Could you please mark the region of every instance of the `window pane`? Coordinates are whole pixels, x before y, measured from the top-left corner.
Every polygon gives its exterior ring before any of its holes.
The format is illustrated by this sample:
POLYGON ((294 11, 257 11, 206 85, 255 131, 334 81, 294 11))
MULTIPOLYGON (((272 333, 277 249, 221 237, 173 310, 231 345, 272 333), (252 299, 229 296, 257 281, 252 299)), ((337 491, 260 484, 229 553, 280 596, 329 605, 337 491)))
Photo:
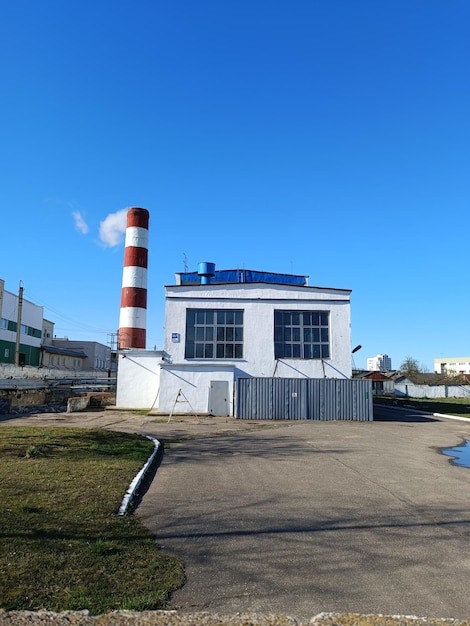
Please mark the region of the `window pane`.
POLYGON ((300 313, 298 312, 293 312, 291 318, 291 324, 293 325, 297 325, 297 327, 300 323, 300 313))
POLYGON ((329 353, 329 311, 278 311, 274 311, 274 332, 275 354, 276 358, 300 358, 311 359, 326 358, 321 356, 329 353), (320 350, 320 343, 325 346, 324 350, 320 350))
POLYGON ((242 344, 235 344, 235 355, 234 353, 235 358, 242 358, 243 356, 243 348, 242 344))
POLYGON ((195 330, 194 326, 190 326, 192 327, 188 327, 186 333, 186 339, 187 343, 190 342, 194 342, 195 338, 195 330))
POLYGON ((327 345, 322 345, 321 348, 321 354, 322 358, 329 358, 329 346, 327 345))
POLYGON ((185 358, 232 358, 235 353, 241 358, 243 353, 243 310, 235 310, 187 309, 186 314, 185 358), (237 341, 237 348, 233 345, 237 341))

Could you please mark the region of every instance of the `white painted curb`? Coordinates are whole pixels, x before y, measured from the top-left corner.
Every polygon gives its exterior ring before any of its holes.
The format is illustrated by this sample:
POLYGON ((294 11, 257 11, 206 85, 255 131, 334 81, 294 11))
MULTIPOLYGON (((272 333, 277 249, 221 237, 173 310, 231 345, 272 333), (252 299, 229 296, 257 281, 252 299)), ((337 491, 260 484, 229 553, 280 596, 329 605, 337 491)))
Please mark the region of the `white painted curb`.
POLYGON ((436 413, 432 413, 433 416, 451 419, 456 420, 465 421, 468 423, 470 423, 470 418, 457 416, 444 414, 436 413))
POLYGON ((160 447, 160 442, 154 437, 147 435, 146 436, 149 440, 153 441, 155 447, 153 452, 142 468, 130 484, 124 496, 117 514, 121 516, 126 513, 138 487, 139 487, 145 474, 150 467, 160 447))

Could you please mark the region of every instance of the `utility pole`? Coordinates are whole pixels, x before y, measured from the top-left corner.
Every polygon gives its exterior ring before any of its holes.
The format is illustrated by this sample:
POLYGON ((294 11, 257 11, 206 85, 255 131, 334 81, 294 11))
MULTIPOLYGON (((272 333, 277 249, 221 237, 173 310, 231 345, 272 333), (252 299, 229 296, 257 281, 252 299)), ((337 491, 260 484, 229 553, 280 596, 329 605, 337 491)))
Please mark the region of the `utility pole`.
POLYGON ((21 280, 19 286, 18 303, 18 307, 17 324, 16 335, 15 358, 15 366, 19 367, 20 344, 21 322, 22 315, 23 297, 23 286, 21 280))

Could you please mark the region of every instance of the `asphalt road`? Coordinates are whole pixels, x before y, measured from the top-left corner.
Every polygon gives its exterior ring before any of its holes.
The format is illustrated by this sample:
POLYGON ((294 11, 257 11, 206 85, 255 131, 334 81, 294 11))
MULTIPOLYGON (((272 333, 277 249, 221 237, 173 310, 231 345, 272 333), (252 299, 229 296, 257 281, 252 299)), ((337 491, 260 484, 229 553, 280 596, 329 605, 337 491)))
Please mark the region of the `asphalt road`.
POLYGON ((286 425, 236 434, 170 443, 153 482, 136 512, 166 550, 179 556, 186 562, 187 584, 175 594, 170 607, 185 612, 200 610, 229 614, 244 612, 282 613, 304 619, 323 611, 394 614, 470 619, 470 469, 455 466, 438 448, 458 445, 470 437, 470 423, 385 411, 378 422, 291 422, 286 425))
POLYGON ((205 610, 229 616, 239 612, 287 614, 305 620, 323 611, 408 615, 462 619, 470 619, 470 468, 457 467, 438 449, 458 445, 470 437, 470 421, 455 421, 384 409, 374 422, 266 422, 250 423, 229 418, 159 419, 114 411, 0 417, 0 427, 22 425, 94 427, 153 435, 170 445, 137 511, 164 549, 181 557, 186 565, 187 583, 174 595, 170 607, 185 613, 205 610))

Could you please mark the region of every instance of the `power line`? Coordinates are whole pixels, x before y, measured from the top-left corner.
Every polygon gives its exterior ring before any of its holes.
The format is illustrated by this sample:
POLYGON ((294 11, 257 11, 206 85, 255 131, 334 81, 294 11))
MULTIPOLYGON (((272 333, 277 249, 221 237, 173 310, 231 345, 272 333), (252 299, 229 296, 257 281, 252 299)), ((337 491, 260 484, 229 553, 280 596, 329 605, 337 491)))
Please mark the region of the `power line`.
MULTIPOLYGON (((75 325, 89 331, 107 333, 110 331, 110 328, 98 328, 77 320, 60 312, 52 307, 48 304, 40 299, 34 294, 28 290, 24 290, 27 296, 33 303, 43 307, 49 311, 53 313, 58 317, 75 325)), ((75 330, 75 327, 70 329, 62 329, 65 330, 75 330)))

